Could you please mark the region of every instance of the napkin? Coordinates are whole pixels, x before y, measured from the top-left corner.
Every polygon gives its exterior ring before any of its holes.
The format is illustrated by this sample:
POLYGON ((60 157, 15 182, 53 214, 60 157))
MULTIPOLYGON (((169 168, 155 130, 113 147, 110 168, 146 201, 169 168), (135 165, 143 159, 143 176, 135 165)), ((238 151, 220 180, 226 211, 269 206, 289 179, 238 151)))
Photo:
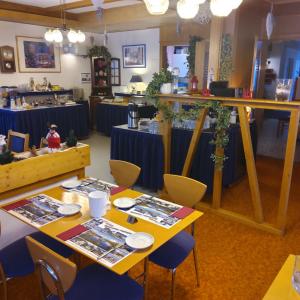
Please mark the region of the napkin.
POLYGON ((30 203, 32 202, 26 199, 24 199, 19 201, 18 201, 14 203, 3 206, 2 208, 6 210, 7 211, 12 210, 25 205, 30 203))
POLYGON ((110 195, 114 195, 123 191, 127 189, 128 188, 122 187, 114 187, 116 188, 112 188, 110 192, 110 195))
POLYGON ((181 219, 183 219, 189 215, 194 212, 194 209, 187 207, 183 207, 173 213, 171 216, 174 217, 181 219))
POLYGON ((57 235, 57 237, 64 241, 66 241, 88 230, 87 228, 82 225, 78 225, 68 230, 57 235))

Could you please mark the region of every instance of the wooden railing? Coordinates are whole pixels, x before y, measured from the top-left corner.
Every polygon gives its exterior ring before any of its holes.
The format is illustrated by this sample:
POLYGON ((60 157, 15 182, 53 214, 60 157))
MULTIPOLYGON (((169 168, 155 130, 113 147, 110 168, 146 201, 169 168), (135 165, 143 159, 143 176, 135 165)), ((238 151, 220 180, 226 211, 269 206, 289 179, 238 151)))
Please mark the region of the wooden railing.
MULTIPOLYGON (((219 214, 246 224, 277 234, 283 234, 285 230, 290 189, 297 138, 300 110, 300 102, 285 102, 261 99, 246 99, 234 98, 212 97, 177 95, 169 94, 171 95, 160 95, 160 102, 170 105, 175 102, 183 104, 192 104, 197 102, 218 101, 224 106, 237 107, 239 116, 242 137, 246 161, 252 203, 254 214, 254 218, 243 215, 221 208, 222 194, 222 170, 219 168, 215 168, 213 189, 212 204, 210 205, 201 202, 200 205, 203 209, 210 209, 219 214), (287 143, 284 164, 279 201, 276 224, 265 223, 255 162, 249 126, 246 109, 247 106, 253 108, 286 111, 291 112, 287 143)), ((207 113, 207 109, 202 109, 199 114, 192 137, 182 173, 183 176, 188 176, 190 171, 193 158, 195 154, 197 145, 200 138, 205 118, 207 113)), ((171 127, 172 125, 170 121, 164 119, 163 126, 164 160, 165 158, 164 173, 170 173, 171 127)), ((216 155, 222 154, 223 149, 216 148, 216 155)))

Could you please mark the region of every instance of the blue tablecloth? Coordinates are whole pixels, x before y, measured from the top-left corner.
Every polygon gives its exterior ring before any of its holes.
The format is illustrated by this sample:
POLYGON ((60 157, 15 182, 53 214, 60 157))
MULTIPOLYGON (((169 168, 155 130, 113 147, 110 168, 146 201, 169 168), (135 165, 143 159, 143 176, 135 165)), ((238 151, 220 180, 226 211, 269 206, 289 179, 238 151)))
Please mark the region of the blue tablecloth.
MULTIPOLYGON (((163 147, 162 136, 118 127, 114 127, 112 131, 111 140, 111 159, 118 159, 128 161, 136 164, 142 168, 142 171, 137 184, 145 188, 156 190, 162 188, 163 184, 164 154, 163 147)), ((235 125, 230 127, 229 134, 229 143, 225 151, 225 153, 228 158, 225 162, 223 172, 223 185, 227 186, 233 183, 245 173, 245 161, 240 130, 239 126, 235 125)), ((208 192, 212 192, 213 182, 214 164, 210 156, 214 152, 215 146, 210 143, 214 133, 209 131, 204 131, 200 139, 192 166, 190 177, 204 182, 208 187, 208 192)), ((171 173, 176 174, 181 174, 193 131, 181 129, 172 129, 171 166, 171 173)), ((256 124, 251 124, 251 133, 254 151, 256 153, 257 138, 256 131, 256 124)))
MULTIPOLYGON (((111 136, 112 127, 124 124, 127 124, 128 110, 128 106, 124 105, 108 104, 102 103, 98 103, 96 107, 96 119, 97 131, 101 132, 108 136, 111 136)), ((153 106, 142 106, 138 108, 140 118, 152 118, 157 111, 157 109, 153 106)))
POLYGON ((89 134, 88 123, 86 110, 86 106, 81 104, 76 105, 46 108, 38 108, 29 110, 15 111, 7 109, 0 109, 0 134, 6 135, 9 129, 20 132, 30 134, 30 146, 34 145, 39 146, 41 137, 45 137, 48 131, 47 126, 47 122, 58 125, 58 132, 60 135, 63 142, 68 135, 70 130, 74 128, 75 134, 78 138, 86 138, 89 134))

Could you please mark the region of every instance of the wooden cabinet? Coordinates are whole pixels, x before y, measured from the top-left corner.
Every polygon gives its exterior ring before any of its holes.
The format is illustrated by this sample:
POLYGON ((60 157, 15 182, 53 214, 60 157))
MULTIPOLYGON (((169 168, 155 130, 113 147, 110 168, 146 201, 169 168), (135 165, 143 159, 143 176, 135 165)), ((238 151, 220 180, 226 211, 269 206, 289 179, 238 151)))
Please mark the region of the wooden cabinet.
POLYGON ((92 96, 112 97, 111 73, 111 61, 104 60, 106 59, 102 57, 93 57, 91 62, 91 66, 92 70, 91 69, 92 77, 92 96))

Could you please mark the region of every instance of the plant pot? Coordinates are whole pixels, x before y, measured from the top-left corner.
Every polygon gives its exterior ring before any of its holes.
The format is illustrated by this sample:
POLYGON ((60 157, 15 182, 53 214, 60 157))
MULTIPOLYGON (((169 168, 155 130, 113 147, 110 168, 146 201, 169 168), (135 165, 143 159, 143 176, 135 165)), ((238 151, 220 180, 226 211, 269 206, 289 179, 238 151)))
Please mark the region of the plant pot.
POLYGON ((163 94, 171 94, 172 92, 172 83, 165 83, 161 85, 160 89, 160 93, 163 94))

